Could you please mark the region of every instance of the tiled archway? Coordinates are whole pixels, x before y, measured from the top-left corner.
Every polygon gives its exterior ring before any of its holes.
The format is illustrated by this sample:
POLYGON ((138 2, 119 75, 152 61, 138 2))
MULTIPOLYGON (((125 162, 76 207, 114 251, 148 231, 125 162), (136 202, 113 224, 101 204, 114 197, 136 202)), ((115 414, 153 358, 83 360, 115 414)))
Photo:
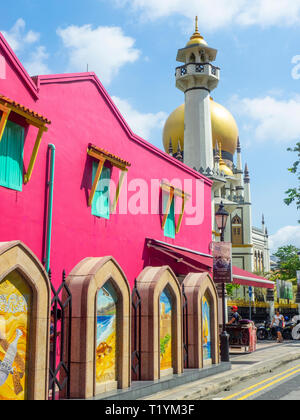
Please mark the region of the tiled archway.
POLYGON ((220 363, 219 341, 218 310, 218 294, 214 283, 208 273, 199 273, 195 274, 189 274, 184 281, 185 291, 188 302, 188 342, 189 368, 200 369, 204 367, 210 358, 212 364, 216 364, 220 363), (208 321, 208 325, 205 325, 205 320, 203 314, 204 303, 203 298, 208 305, 209 311, 208 321), (205 360, 204 350, 207 345, 207 337, 205 342, 206 329, 208 329, 209 335, 209 357, 205 360))
POLYGON ((164 267, 148 267, 143 270, 137 281, 137 285, 142 301, 142 328, 141 361, 142 368, 141 377, 142 380, 155 380, 160 379, 163 375, 161 368, 161 336, 160 331, 161 325, 160 301, 162 293, 167 290, 172 307, 172 370, 174 374, 179 374, 183 372, 182 335, 182 308, 181 289, 176 277, 170 268, 166 266, 164 267))
POLYGON ((3 365, 0 392, 1 398, 8 399, 14 399, 43 400, 48 399, 49 336, 50 332, 50 284, 45 270, 35 255, 23 243, 18 242, 0 243, 0 316, 1 320, 0 333, 0 350, 4 357, 9 354, 14 361, 12 365, 13 371, 7 375, 7 366, 3 365), (13 386, 8 382, 12 382, 13 386))
MULTIPOLYGON (((67 282, 73 297, 71 357, 71 398, 79 398, 86 399, 117 388, 128 388, 130 384, 131 357, 130 352, 130 325, 131 297, 130 288, 125 275, 120 267, 112 257, 105 257, 101 258, 87 258, 79 263, 72 271, 68 277, 67 282), (99 381, 99 372, 97 372, 97 358, 100 354, 97 341, 97 316, 99 293, 104 288, 107 294, 115 294, 116 314, 116 349, 109 348, 108 351, 116 351, 116 377, 112 379, 111 374, 107 381, 99 381), (105 289, 112 290, 115 292, 109 292, 105 289)), ((106 346, 105 342, 102 347, 106 346)))

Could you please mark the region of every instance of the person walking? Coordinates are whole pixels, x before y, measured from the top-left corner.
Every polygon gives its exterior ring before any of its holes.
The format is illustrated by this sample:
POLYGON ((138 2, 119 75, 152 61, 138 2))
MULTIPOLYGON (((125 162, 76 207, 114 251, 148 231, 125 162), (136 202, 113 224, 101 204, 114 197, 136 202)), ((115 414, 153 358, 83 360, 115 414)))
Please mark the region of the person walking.
POLYGON ((278 309, 273 319, 271 326, 272 329, 274 325, 275 326, 277 334, 277 343, 281 343, 283 342, 283 338, 282 334, 285 322, 284 319, 283 314, 282 316, 279 309, 278 309))

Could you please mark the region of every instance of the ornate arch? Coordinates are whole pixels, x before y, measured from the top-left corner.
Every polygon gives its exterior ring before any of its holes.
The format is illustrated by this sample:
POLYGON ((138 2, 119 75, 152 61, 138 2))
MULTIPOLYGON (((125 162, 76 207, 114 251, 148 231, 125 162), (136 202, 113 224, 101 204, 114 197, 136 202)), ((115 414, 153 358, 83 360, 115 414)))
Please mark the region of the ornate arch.
POLYGON ((87 258, 80 262, 72 271, 68 277, 67 281, 73 297, 72 322, 71 374, 72 378, 71 389, 71 397, 87 399, 104 392, 107 392, 115 388, 128 388, 130 384, 131 355, 130 354, 130 329, 131 297, 130 287, 124 273, 116 261, 111 257, 102 257, 98 258, 87 258), (96 384, 95 362, 96 348, 96 301, 99 290, 109 281, 112 283, 118 297, 117 326, 118 335, 117 372, 117 383, 105 383, 100 386, 96 384))
POLYGON ((156 380, 161 378, 160 363, 160 314, 159 301, 162 293, 167 287, 172 299, 172 336, 173 373, 178 374, 183 373, 182 332, 182 316, 181 289, 177 279, 174 273, 167 265, 163 267, 149 267, 145 268, 138 278, 137 285, 142 301, 142 343, 141 350, 142 372, 142 380, 156 380))
POLYGON ((204 367, 203 358, 203 325, 202 300, 205 296, 209 301, 211 310, 210 314, 211 344, 211 352, 212 364, 220 364, 219 340, 218 307, 218 295, 216 287, 213 281, 208 273, 190 273, 185 279, 183 283, 185 287, 185 291, 188 302, 188 326, 189 336, 188 340, 189 358, 189 368, 200 369, 204 367))
POLYGON ((0 243, 0 288, 2 283, 12 273, 17 272, 20 277, 29 288, 32 294, 31 307, 29 312, 30 332, 28 339, 29 348, 28 357, 28 373, 26 388, 27 386, 26 399, 31 400, 43 400, 48 399, 49 342, 50 328, 50 304, 51 292, 50 283, 46 271, 38 259, 28 247, 19 241, 0 243))

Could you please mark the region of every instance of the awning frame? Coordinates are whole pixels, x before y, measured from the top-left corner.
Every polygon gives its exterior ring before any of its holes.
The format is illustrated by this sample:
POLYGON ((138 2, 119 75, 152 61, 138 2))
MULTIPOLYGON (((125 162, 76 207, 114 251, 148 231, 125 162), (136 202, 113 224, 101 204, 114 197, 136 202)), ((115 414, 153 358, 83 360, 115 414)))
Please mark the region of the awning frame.
POLYGON ((162 223, 162 229, 164 229, 169 214, 173 199, 177 196, 178 197, 182 198, 182 203, 181 212, 175 227, 177 235, 180 231, 184 215, 186 202, 190 199, 190 195, 179 189, 171 185, 164 182, 163 183, 162 181, 161 186, 162 191, 169 193, 169 197, 166 208, 164 211, 164 215, 162 223))
POLYGON ((125 175, 127 174, 128 168, 132 164, 122 159, 117 157, 102 149, 95 147, 97 146, 90 145, 87 151, 88 155, 95 159, 99 161, 99 162, 96 174, 89 197, 88 204, 91 208, 95 194, 98 183, 100 179, 105 162, 108 161, 115 167, 121 170, 121 172, 116 190, 115 195, 110 207, 110 212, 113 213, 116 209, 118 202, 121 190, 125 179, 125 175))
POLYGON ((23 180, 25 184, 29 182, 31 178, 32 174, 37 158, 42 139, 43 134, 48 131, 46 124, 51 122, 46 119, 39 118, 35 117, 28 111, 20 109, 20 107, 12 104, 14 103, 6 102, 3 98, 4 104, 0 102, 0 111, 2 111, 2 116, 0 122, 0 143, 2 140, 3 136, 11 111, 25 118, 27 124, 38 128, 38 132, 36 140, 33 149, 28 167, 23 180))

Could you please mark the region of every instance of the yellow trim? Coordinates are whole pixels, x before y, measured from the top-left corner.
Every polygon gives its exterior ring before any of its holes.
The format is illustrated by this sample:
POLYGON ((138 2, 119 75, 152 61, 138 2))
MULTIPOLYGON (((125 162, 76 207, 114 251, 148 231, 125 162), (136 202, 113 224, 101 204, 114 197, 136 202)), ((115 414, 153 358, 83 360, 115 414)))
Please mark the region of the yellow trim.
POLYGON ((184 214, 186 201, 189 200, 185 197, 183 198, 182 207, 181 214, 180 214, 176 228, 176 233, 177 235, 180 231, 181 226, 182 224, 183 216, 184 214))
POLYGON ((162 230, 163 228, 164 230, 167 219, 167 218, 169 214, 173 199, 175 194, 174 193, 174 189, 171 189, 168 201, 165 212, 164 217, 162 223, 162 230))
POLYGON ((116 190, 116 194, 111 207, 111 212, 113 213, 116 209, 118 202, 121 189, 122 188, 125 177, 128 171, 128 169, 124 169, 126 170, 122 170, 119 180, 118 185, 116 190))
POLYGON ((111 157, 105 155, 100 152, 96 152, 90 149, 89 148, 87 152, 88 154, 88 155, 98 160, 100 160, 104 159, 112 163, 112 165, 123 171, 127 170, 127 166, 122 164, 117 160, 111 157))
POLYGON ((163 182, 162 181, 161 187, 163 191, 168 192, 169 192, 173 190, 175 195, 179 197, 189 199, 191 196, 183 191, 170 185, 163 182))
POLYGON ((6 126, 8 119, 9 115, 11 111, 10 109, 0 104, 0 110, 3 112, 0 123, 0 142, 1 142, 6 126))
POLYGON ((44 126, 40 126, 35 144, 33 150, 31 157, 26 174, 24 176, 24 182, 25 184, 29 182, 31 178, 33 170, 37 157, 41 142, 43 134, 43 133, 48 131, 48 128, 44 126))
POLYGON ((182 199, 182 207, 176 227, 176 233, 177 235, 180 231, 183 219, 183 217, 185 209, 186 202, 190 199, 191 196, 183 191, 168 184, 162 181, 161 186, 162 190, 170 194, 169 200, 170 202, 170 198, 172 195, 172 199, 170 203, 169 201, 166 210, 168 210, 164 216, 162 225, 162 229, 164 229, 167 218, 167 217, 169 213, 173 198, 174 197, 176 196, 182 199))
POLYGON ((96 191, 97 186, 100 179, 103 168, 105 161, 105 159, 100 159, 99 162, 95 178, 93 184, 90 194, 89 199, 89 206, 91 206, 93 201, 94 196, 96 191))
POLYGON ((243 244, 239 245, 232 245, 233 248, 253 248, 254 245, 246 244, 243 244))

